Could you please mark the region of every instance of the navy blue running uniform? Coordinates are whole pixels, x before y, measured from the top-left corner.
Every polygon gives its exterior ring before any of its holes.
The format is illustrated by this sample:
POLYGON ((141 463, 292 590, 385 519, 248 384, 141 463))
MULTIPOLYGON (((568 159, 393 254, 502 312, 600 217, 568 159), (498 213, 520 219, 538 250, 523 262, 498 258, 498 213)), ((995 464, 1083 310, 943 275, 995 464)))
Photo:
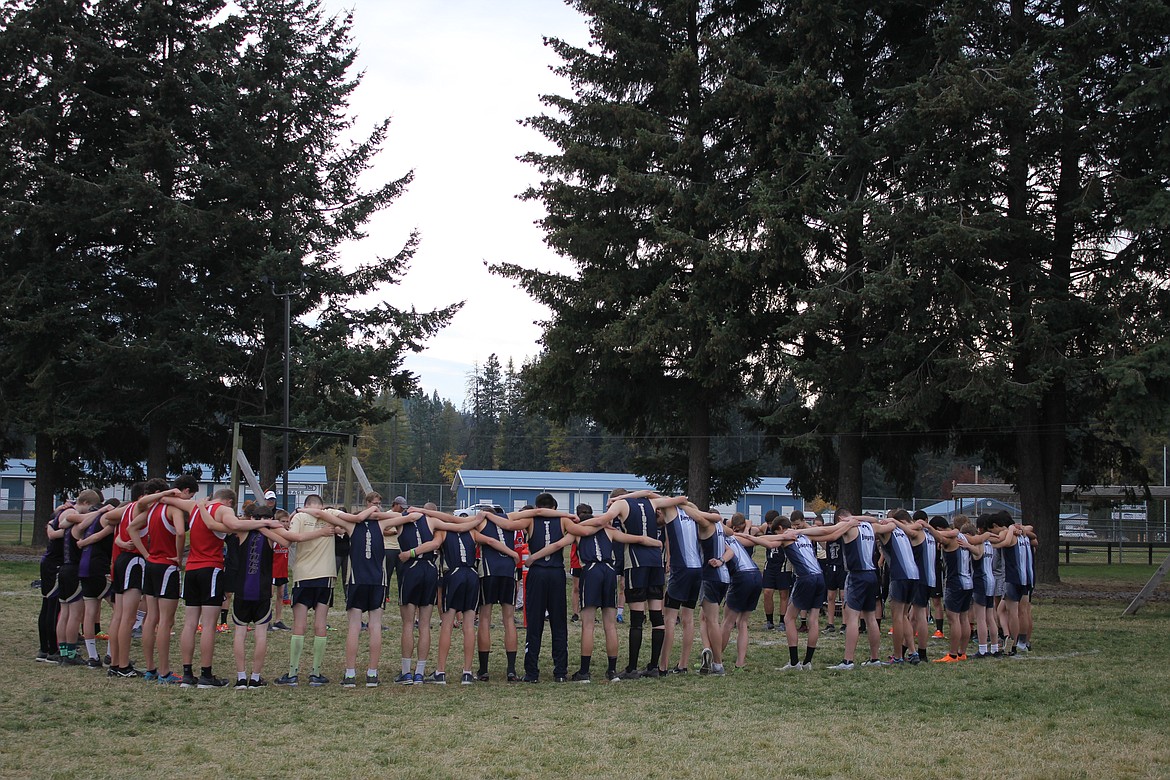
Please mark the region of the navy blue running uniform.
POLYGON ((384 608, 386 582, 384 535, 378 520, 368 519, 354 525, 351 535, 348 579, 346 589, 346 608, 367 612, 384 608))
POLYGON ((479 578, 475 571, 476 559, 476 545, 470 531, 446 533, 441 549, 446 572, 443 579, 443 611, 453 610, 457 612, 473 611, 478 609, 480 585, 479 578))
MULTIPOLYGON (((525 677, 534 680, 539 678, 539 661, 546 611, 551 633, 554 678, 567 677, 568 658, 566 584, 563 550, 557 551, 532 563, 528 573, 525 605, 527 624, 524 658, 525 677)), ((529 537, 529 553, 537 553, 546 546, 558 542, 563 536, 561 518, 532 517, 532 532, 529 537)))
MULTIPOLYGON (((419 607, 435 605, 438 587, 437 552, 431 551, 405 561, 400 570, 400 605, 413 605, 419 607)), ((414 548, 431 541, 434 537, 429 525, 428 519, 424 516, 401 526, 399 532, 399 542, 404 555, 414 548)))
POLYGON ((844 542, 843 547, 847 572, 846 587, 846 603, 853 610, 863 612, 875 610, 878 593, 878 578, 874 563, 876 539, 871 525, 863 520, 856 528, 857 534, 853 540, 844 542))

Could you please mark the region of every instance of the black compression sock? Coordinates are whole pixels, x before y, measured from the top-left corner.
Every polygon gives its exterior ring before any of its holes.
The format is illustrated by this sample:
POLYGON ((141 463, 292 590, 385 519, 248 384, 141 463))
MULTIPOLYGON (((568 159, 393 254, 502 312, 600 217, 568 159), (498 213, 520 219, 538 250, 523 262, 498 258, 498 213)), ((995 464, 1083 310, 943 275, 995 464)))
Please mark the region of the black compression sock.
POLYGON ((478 651, 479 665, 478 673, 483 674, 487 672, 490 653, 490 651, 478 651))
POLYGON ((664 628, 665 623, 663 614, 661 610, 651 610, 649 614, 652 627, 651 655, 647 668, 658 668, 665 635, 664 628))
POLYGON ((635 670, 639 668, 639 661, 640 649, 642 641, 643 627, 645 620, 645 611, 640 611, 631 610, 630 617, 629 642, 629 662, 627 668, 629 670, 635 670))
POLYGON ((212 666, 207 666, 205 667, 201 667, 201 676, 208 678, 212 677, 212 666))
POLYGON ((507 671, 511 673, 515 674, 515 668, 517 655, 517 651, 506 651, 507 661, 507 671))
POLYGON ((942 618, 938 618, 934 620, 936 632, 937 631, 941 632, 943 628, 943 622, 944 622, 942 618))
POLYGON ((766 622, 770 624, 774 623, 774 613, 770 612, 765 613, 766 618, 766 622))
POLYGON ((789 646, 790 662, 791 666, 796 666, 799 662, 799 655, 797 646, 789 646))
POLYGON ((581 663, 580 665, 581 671, 587 674, 590 672, 591 661, 591 657, 582 655, 580 658, 581 663))
POLYGON ((183 664, 183 671, 184 675, 193 676, 193 664, 183 664))
POLYGON ((807 647, 805 656, 804 661, 805 664, 811 664, 816 648, 814 647, 807 647))
POLYGON ((228 611, 225 609, 221 609, 220 613, 219 624, 226 624, 227 622, 228 611))
POLYGON ((608 656, 607 659, 607 672, 611 674, 616 672, 616 665, 618 660, 616 656, 608 656))

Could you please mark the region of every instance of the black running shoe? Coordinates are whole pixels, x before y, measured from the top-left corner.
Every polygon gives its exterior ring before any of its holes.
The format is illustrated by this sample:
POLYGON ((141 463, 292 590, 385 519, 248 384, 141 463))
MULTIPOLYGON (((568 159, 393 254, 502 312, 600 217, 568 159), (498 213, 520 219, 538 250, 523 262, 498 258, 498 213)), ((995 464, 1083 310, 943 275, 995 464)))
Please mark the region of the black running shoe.
POLYGON ((201 675, 197 681, 197 689, 216 689, 225 687, 229 684, 228 680, 215 677, 214 675, 208 676, 201 675))
POLYGON ((254 689, 258 688, 267 687, 268 683, 262 678, 257 679, 249 678, 247 682, 247 687, 250 689, 254 689))
POLYGON ((180 684, 180 688, 194 688, 198 687, 199 680, 192 674, 183 674, 180 684))
POLYGON ((656 667, 648 667, 640 673, 643 678, 656 679, 662 677, 660 670, 656 667))
POLYGON ((104 667, 100 659, 94 658, 90 658, 85 661, 85 666, 89 669, 100 669, 104 667))
POLYGON ((239 690, 245 690, 249 687, 249 683, 247 678, 240 679, 238 678, 234 685, 234 689, 239 690))
POLYGON ((591 677, 590 673, 579 670, 572 675, 571 680, 578 683, 591 683, 591 677))

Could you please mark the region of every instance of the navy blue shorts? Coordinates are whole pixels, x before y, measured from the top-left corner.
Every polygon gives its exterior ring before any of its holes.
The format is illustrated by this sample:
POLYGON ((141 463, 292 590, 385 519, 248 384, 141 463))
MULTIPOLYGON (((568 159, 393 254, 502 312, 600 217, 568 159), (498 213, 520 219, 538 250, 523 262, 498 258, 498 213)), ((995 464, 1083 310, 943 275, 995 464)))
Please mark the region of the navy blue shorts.
POLYGON ((634 603, 663 599, 665 579, 664 568, 657 566, 643 566, 626 569, 626 585, 625 596, 627 603, 634 603))
POLYGON ((830 565, 822 567, 822 572, 826 585, 826 589, 830 591, 839 591, 844 589, 846 580, 846 572, 843 567, 830 565))
POLYGON ((617 608, 617 574, 612 564, 604 562, 587 563, 580 579, 580 597, 579 608, 617 608))
POLYGON ((790 602, 798 611, 811 610, 819 610, 826 601, 827 590, 823 576, 803 576, 796 578, 790 597, 790 602))
POLYGON ((750 570, 733 575, 731 585, 727 592, 727 598, 726 609, 742 614, 752 612, 756 609, 762 589, 762 574, 757 570, 750 570))
POLYGON ((947 612, 962 613, 968 611, 971 607, 973 600, 973 591, 969 589, 964 589, 948 587, 944 590, 944 607, 947 612))
POLYGON ((666 590, 665 607, 672 609, 679 609, 684 607, 688 609, 694 609, 698 603, 701 589, 702 569, 679 569, 671 571, 666 590))
POLYGON ((729 587, 728 583, 709 580, 703 580, 701 586, 701 600, 705 603, 710 603, 721 604, 726 596, 729 587))
POLYGON ((1019 585, 1015 583, 1007 582, 1005 592, 1003 598, 1008 601, 1014 602, 1018 602, 1022 600, 1026 597, 1030 598, 1033 591, 1032 586, 1019 585))
POLYGON ((889 597, 892 602, 896 602, 902 604, 909 604, 913 603, 914 596, 917 589, 918 580, 910 580, 891 580, 889 590, 889 597))
POLYGON ((317 605, 332 606, 333 602, 333 579, 328 577, 302 580, 295 583, 292 591, 290 600, 293 605, 303 605, 314 609, 317 605))
POLYGON ((212 567, 208 567, 186 571, 184 578, 183 596, 187 607, 222 607, 224 600, 224 570, 212 567))
POLYGON ((442 608, 444 612, 451 610, 458 612, 474 611, 478 609, 480 592, 480 583, 478 575, 473 569, 466 566, 459 566, 450 570, 443 579, 443 587, 442 608))
POLYGON ((402 569, 400 587, 400 605, 431 606, 436 603, 438 584, 438 572, 436 566, 431 562, 424 560, 414 559, 402 569))
POLYGON ((995 599, 994 595, 985 595, 978 598, 982 599, 983 606, 987 609, 995 609, 995 599))
POLYGON ((480 605, 515 605, 516 581, 513 576, 486 575, 480 578, 480 605))
POLYGON ((788 570, 780 571, 773 568, 765 568, 763 575, 763 588, 782 591, 791 590, 794 582, 794 578, 792 572, 788 570))
POLYGON ((855 611, 864 612, 875 611, 879 585, 876 571, 870 570, 861 572, 849 572, 846 579, 845 593, 847 606, 855 611))
POLYGON ((346 586, 346 611, 356 609, 366 613, 384 609, 387 588, 383 585, 362 584, 352 583, 346 586))
POLYGON ((935 588, 919 579, 916 584, 912 597, 911 603, 916 607, 928 607, 935 588))

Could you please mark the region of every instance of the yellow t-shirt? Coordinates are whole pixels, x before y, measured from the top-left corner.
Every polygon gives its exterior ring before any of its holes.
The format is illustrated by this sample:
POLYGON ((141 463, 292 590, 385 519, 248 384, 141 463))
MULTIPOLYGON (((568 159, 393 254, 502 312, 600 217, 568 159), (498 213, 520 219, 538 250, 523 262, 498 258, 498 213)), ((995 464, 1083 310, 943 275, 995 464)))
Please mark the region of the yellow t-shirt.
MULTIPOLYGON (((294 585, 301 581, 336 576, 335 537, 327 536, 296 543, 296 554, 292 580, 294 585)), ((290 532, 297 534, 307 533, 321 528, 330 527, 330 524, 304 512, 297 512, 292 518, 290 524, 290 532)))

